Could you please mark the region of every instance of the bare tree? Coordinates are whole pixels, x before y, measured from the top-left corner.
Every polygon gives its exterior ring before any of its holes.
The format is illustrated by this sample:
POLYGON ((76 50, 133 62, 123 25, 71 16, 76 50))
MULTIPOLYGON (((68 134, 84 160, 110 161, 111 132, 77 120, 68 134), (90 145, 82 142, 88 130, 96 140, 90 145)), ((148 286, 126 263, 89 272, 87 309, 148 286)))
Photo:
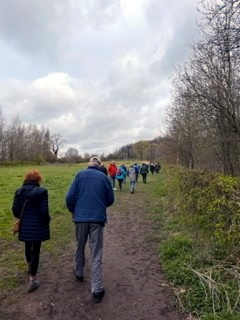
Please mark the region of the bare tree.
POLYGON ((52 134, 50 141, 51 145, 51 149, 55 157, 56 160, 58 157, 59 152, 60 148, 64 145, 64 141, 61 135, 59 134, 54 134, 53 136, 52 134))
POLYGON ((51 147, 50 134, 49 129, 44 130, 43 128, 43 136, 44 134, 43 140, 43 144, 42 149, 44 161, 45 160, 47 161, 51 159, 51 154, 52 156, 50 149, 51 151, 51 149, 50 145, 51 147))
POLYGON ((23 160, 24 158, 25 153, 24 140, 24 127, 21 122, 20 118, 17 115, 17 117, 13 119, 7 130, 7 134, 8 154, 8 159, 11 160, 23 160))
POLYGON ((7 157, 7 148, 6 131, 6 123, 2 113, 1 106, 0 109, 0 160, 5 161, 7 157))
POLYGON ((195 153, 195 161, 200 158, 194 146, 196 142, 194 137, 200 133, 193 129, 192 123, 202 130, 202 141, 210 141, 214 142, 213 148, 216 152, 215 157, 219 159, 222 164, 223 172, 227 174, 235 175, 240 173, 239 161, 240 153, 240 108, 239 104, 240 88, 240 83, 239 79, 240 71, 239 39, 240 17, 240 0, 221 0, 213 6, 207 1, 202 1, 202 13, 203 19, 199 25, 203 34, 203 39, 194 45, 192 56, 182 71, 178 79, 178 83, 175 83, 174 115, 171 128, 175 133, 184 143, 180 144, 183 150, 187 151, 189 161, 195 153), (192 124, 186 122, 187 116, 189 121, 189 110, 194 116, 191 121, 192 124))
POLYGON ((78 150, 74 148, 70 148, 66 151, 65 156, 66 160, 73 162, 75 162, 79 160, 79 157, 78 150))

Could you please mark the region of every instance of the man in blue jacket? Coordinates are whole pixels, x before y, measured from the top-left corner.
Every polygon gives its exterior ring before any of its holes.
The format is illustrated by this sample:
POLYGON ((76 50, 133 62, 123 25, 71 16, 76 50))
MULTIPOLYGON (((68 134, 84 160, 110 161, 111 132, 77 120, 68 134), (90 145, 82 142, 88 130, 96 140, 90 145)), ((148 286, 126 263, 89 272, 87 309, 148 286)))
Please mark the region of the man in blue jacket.
POLYGON ((104 226, 107 221, 107 216, 106 209, 114 203, 114 195, 112 186, 107 176, 101 171, 101 161, 97 156, 90 159, 88 168, 77 173, 66 196, 66 204, 68 209, 72 214, 75 225, 75 230, 77 245, 75 255, 74 272, 77 279, 81 282, 84 280, 83 269, 84 271, 85 257, 85 248, 87 240, 89 239, 89 245, 91 253, 92 265, 91 286, 91 290, 93 297, 93 301, 97 303, 101 301, 105 293, 102 281, 102 265, 103 243, 103 230, 104 226))

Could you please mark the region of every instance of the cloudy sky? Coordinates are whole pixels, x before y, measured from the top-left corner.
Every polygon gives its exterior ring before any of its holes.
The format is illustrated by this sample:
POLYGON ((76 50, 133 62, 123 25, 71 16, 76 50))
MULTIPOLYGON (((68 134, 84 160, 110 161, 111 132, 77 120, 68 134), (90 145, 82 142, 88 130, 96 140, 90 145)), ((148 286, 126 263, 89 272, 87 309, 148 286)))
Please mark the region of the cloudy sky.
POLYGON ((162 134, 165 129, 165 108, 170 98, 170 79, 173 74, 175 66, 184 63, 191 49, 191 45, 198 36, 196 23, 197 13, 197 0, 39 0, 6 0, 0 2, 0 106, 5 120, 9 123, 18 115, 24 124, 32 123, 42 125, 50 130, 51 134, 60 134, 65 141, 65 148, 72 147, 78 149, 79 153, 110 153, 124 145, 138 141, 152 139, 162 134))

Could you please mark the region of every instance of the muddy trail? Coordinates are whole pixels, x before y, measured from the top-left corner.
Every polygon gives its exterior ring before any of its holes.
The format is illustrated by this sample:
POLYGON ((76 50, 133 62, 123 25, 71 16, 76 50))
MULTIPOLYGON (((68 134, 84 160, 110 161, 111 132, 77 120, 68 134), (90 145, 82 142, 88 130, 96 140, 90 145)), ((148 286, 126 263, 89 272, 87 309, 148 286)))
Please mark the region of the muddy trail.
POLYGON ((19 287, 6 293, 0 302, 0 320, 32 320, 73 320, 77 319, 90 320, 186 320, 187 316, 183 315, 179 309, 171 287, 167 283, 158 261, 156 246, 153 235, 153 223, 149 218, 148 208, 149 204, 145 197, 147 185, 140 185, 135 194, 130 194, 126 184, 123 191, 116 191, 116 198, 115 203, 108 211, 109 220, 104 232, 103 280, 106 294, 101 303, 94 305, 90 292, 90 264, 88 247, 84 283, 77 282, 72 272, 75 243, 74 235, 63 255, 57 258, 49 257, 44 252, 44 244, 42 250, 39 269, 40 286, 34 293, 27 293, 27 285, 28 277, 26 276, 19 287))

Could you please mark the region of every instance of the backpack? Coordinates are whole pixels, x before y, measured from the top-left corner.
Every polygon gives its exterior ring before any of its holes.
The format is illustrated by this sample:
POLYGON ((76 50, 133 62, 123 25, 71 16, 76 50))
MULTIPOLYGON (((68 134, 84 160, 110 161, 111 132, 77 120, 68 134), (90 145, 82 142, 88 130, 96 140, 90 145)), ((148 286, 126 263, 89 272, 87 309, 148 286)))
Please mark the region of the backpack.
POLYGON ((118 168, 120 169, 117 169, 117 173, 116 174, 117 176, 121 176, 123 172, 122 173, 122 169, 118 168))
POLYGON ((139 167, 137 166, 133 166, 133 168, 134 168, 136 173, 138 174, 139 172, 139 167))

